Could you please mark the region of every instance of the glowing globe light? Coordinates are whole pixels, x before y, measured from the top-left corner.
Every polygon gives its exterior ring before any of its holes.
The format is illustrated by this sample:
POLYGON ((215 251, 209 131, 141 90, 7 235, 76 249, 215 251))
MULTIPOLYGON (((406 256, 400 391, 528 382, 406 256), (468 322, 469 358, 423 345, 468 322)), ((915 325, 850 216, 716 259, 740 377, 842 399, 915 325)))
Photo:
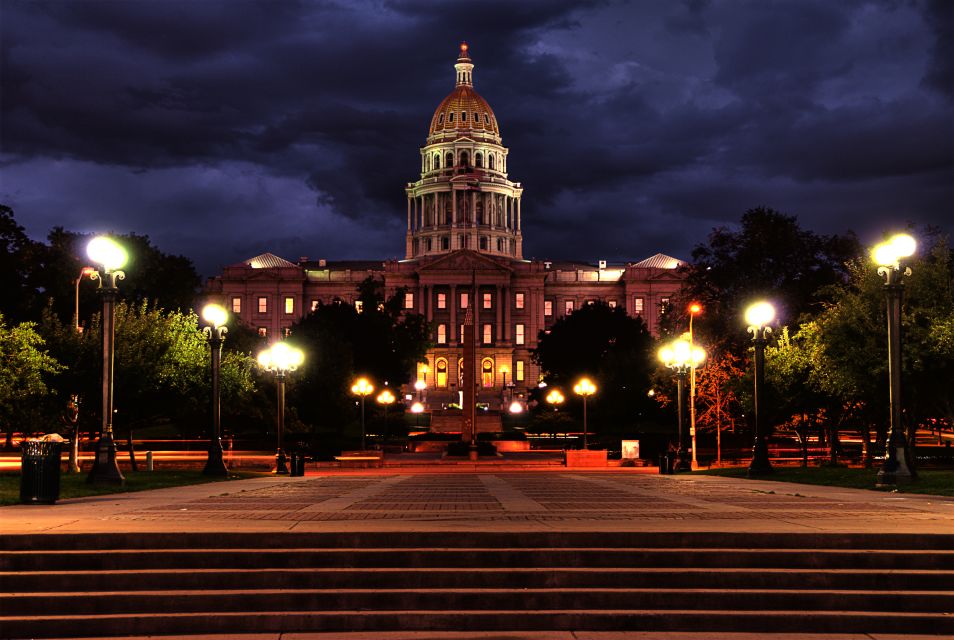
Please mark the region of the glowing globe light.
POLYGON ((391 392, 390 390, 386 389, 377 396, 376 401, 381 404, 388 405, 392 404, 395 400, 395 396, 391 392))
POLYGON ((770 324, 775 317, 775 309, 768 301, 759 301, 749 306, 745 312, 745 321, 749 327, 761 328, 770 324))
POLYGON ((357 380, 351 388, 352 393, 357 395, 364 396, 370 395, 374 390, 373 386, 366 378, 362 377, 357 380))
POLYGON ((591 382, 588 378, 583 378, 572 388, 577 395, 586 396, 592 395, 597 391, 595 384, 591 382))
POLYGON ((898 268, 900 260, 903 258, 909 257, 915 253, 917 246, 915 239, 908 234, 903 233, 894 235, 890 239, 875 246, 872 251, 872 259, 877 265, 889 267, 898 268))
POLYGON ((111 272, 122 268, 126 263, 128 259, 128 255, 125 249, 119 244, 110 238, 105 236, 96 236, 87 244, 87 256, 95 263, 102 266, 106 272, 111 272))
POLYGON ((510 404, 509 409, 510 414, 520 414, 523 410, 523 406, 519 402, 515 401, 510 404))
POLYGON ((410 410, 412 413, 419 414, 424 411, 424 405, 419 402, 414 402, 411 407, 410 410))
POLYGON ((301 350, 291 346, 283 342, 277 342, 269 348, 259 353, 257 359, 258 363, 263 369, 271 371, 293 371, 304 362, 304 354, 301 350))
POLYGON ((561 391, 557 389, 553 389, 546 397, 546 401, 552 405, 556 405, 561 404, 565 401, 565 398, 561 391))
POLYGON ((220 305, 212 303, 213 304, 206 304, 202 310, 202 318, 211 325, 216 328, 220 327, 225 325, 228 319, 228 311, 220 305))

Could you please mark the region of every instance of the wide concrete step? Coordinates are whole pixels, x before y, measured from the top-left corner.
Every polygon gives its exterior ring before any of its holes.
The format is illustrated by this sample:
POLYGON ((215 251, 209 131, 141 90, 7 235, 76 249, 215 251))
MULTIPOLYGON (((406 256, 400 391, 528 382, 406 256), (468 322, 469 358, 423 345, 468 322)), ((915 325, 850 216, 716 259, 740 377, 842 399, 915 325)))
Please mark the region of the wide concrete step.
POLYGON ((149 591, 129 593, 120 591, 104 592, 4 594, 4 607, 21 615, 56 616, 97 614, 106 611, 114 614, 137 613, 153 616, 168 611, 184 613, 198 612, 241 611, 252 613, 263 611, 438 610, 488 610, 559 611, 567 609, 606 610, 730 610, 742 603, 751 611, 797 610, 806 611, 856 611, 944 613, 954 611, 954 592, 912 591, 901 594, 884 591, 671 589, 479 589, 329 589, 149 591))
POLYGON ((548 549, 509 548, 365 549, 217 549, 144 549, 91 552, 85 551, 8 551, 0 556, 0 571, 49 571, 57 569, 88 569, 99 570, 180 568, 184 570, 198 569, 360 567, 460 568, 481 567, 666 567, 675 570, 682 568, 784 568, 877 569, 954 570, 954 551, 803 549, 722 549, 570 548, 548 549))
POLYGON ((711 610, 682 611, 625 609, 593 611, 574 609, 559 611, 500 610, 496 611, 445 611, 428 609, 396 611, 301 611, 182 613, 143 616, 134 614, 71 616, 8 617, 3 619, 4 634, 11 638, 67 638, 93 634, 100 636, 134 635, 138 636, 209 633, 247 633, 309 631, 359 631, 368 632, 392 630, 449 631, 465 629, 473 631, 588 630, 599 631, 632 630, 782 633, 865 633, 875 630, 881 633, 910 633, 917 630, 938 635, 954 634, 954 616, 946 614, 879 612, 782 610, 773 612, 740 610, 731 611, 711 610))
MULTIPOLYGON (((609 587, 622 588, 771 589, 842 589, 873 590, 885 588, 886 572, 880 569, 759 569, 631 568, 508 567, 504 568, 468 568, 465 574, 456 568, 364 568, 204 569, 185 571, 174 569, 141 570, 0 572, 0 592, 52 592, 174 590, 207 589, 264 589, 459 588, 462 584, 474 588, 512 588, 517 589, 609 587)), ((890 571, 890 588, 895 590, 954 591, 954 571, 894 569, 890 571)))

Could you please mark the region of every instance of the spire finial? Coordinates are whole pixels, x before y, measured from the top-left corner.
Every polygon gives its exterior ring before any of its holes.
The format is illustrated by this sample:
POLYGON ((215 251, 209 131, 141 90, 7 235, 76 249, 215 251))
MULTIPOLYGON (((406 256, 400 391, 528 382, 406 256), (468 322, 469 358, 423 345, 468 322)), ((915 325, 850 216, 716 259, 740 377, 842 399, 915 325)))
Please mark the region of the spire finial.
POLYGON ((463 85, 472 86, 473 82, 472 77, 473 64, 469 55, 469 46, 466 41, 462 41, 460 45, 459 56, 455 65, 456 75, 456 83, 458 86, 463 85))

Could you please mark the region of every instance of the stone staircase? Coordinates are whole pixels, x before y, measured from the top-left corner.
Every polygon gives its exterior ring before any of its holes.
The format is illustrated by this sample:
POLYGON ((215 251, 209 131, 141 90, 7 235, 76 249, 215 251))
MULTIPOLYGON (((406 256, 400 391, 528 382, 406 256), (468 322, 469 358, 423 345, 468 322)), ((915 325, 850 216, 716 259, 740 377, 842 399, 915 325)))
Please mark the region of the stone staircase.
POLYGON ((643 630, 648 631, 840 633, 911 633, 954 634, 954 535, 840 534, 390 532, 386 533, 191 533, 6 535, 0 538, 0 637, 15 638, 332 631, 416 631, 643 630))

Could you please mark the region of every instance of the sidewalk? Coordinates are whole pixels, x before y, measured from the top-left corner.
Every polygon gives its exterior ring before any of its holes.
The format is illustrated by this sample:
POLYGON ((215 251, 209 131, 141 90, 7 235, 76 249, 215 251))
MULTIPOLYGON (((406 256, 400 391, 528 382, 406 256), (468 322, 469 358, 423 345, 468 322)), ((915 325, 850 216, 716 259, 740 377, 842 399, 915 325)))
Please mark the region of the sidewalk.
POLYGON ((685 475, 666 476, 618 469, 607 471, 468 471, 384 469, 326 473, 297 478, 271 477, 66 500, 52 506, 20 505, 0 508, 0 533, 158 532, 403 531, 686 531, 809 532, 954 533, 954 498, 901 494, 757 480, 685 475))

